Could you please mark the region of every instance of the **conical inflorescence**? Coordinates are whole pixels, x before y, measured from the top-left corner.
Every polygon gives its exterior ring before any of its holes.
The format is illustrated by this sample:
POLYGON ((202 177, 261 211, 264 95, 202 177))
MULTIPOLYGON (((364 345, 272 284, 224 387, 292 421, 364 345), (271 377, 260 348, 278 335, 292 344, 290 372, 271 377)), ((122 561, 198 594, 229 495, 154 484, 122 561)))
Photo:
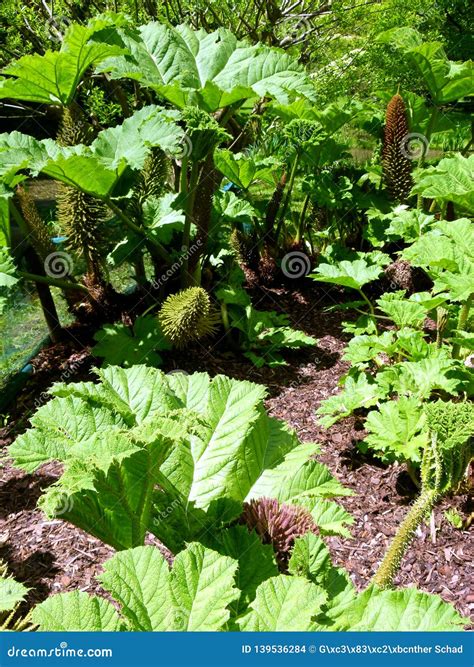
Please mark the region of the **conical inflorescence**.
MULTIPOLYGON (((62 185, 58 197, 58 219, 68 239, 69 246, 84 257, 88 273, 94 282, 100 283, 102 279, 102 261, 100 248, 103 243, 102 229, 106 215, 106 207, 101 201, 73 187, 62 185)), ((78 108, 73 106, 64 108, 58 135, 58 143, 69 146, 73 145, 90 143, 92 136, 92 129, 83 116, 82 111, 78 108)))
POLYGON ((410 158, 408 145, 410 137, 405 104, 403 98, 397 94, 392 97, 387 107, 382 154, 383 175, 389 194, 394 200, 403 202, 408 198, 412 185, 412 162, 410 158))

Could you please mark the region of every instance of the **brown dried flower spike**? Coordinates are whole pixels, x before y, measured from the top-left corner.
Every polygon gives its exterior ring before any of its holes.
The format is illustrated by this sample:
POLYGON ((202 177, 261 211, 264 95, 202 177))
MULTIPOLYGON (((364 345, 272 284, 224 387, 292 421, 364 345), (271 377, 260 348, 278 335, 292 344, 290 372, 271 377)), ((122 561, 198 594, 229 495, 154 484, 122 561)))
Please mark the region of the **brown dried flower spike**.
POLYGON ((405 104, 401 95, 395 94, 387 106, 382 155, 382 162, 384 179, 391 197, 397 201, 404 202, 408 197, 413 184, 411 175, 412 163, 407 154, 407 144, 409 132, 405 104))

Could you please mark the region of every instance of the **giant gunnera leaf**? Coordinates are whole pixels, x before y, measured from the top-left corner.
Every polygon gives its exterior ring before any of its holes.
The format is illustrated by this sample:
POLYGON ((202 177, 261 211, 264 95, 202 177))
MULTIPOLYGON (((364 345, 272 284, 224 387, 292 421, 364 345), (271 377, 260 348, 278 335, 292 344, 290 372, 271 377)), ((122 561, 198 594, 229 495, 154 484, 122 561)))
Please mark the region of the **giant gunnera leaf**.
POLYGON ((271 567, 262 572, 255 547, 247 548, 252 540, 238 544, 240 537, 236 533, 232 539, 238 559, 195 542, 190 544, 176 556, 171 567, 156 547, 143 546, 118 553, 105 563, 98 579, 115 604, 103 598, 78 591, 52 596, 33 609, 32 620, 43 631, 343 631, 442 631, 459 630, 466 622, 453 607, 439 597, 410 588, 399 590, 383 590, 371 585, 359 594, 344 570, 333 566, 328 549, 319 537, 311 533, 296 540, 289 566, 290 575, 276 574, 271 567), (253 578, 252 595, 246 596, 244 586, 253 578), (251 568, 260 571, 260 581, 250 575, 251 568))
POLYGON ((194 542, 176 557, 171 570, 166 560, 156 547, 144 546, 118 553, 105 563, 103 573, 97 577, 104 587, 120 605, 118 613, 111 603, 101 598, 80 592, 67 593, 51 597, 36 607, 33 613, 33 621, 44 631, 109 631, 117 630, 148 631, 215 631, 223 629, 231 614, 227 608, 240 594, 234 582, 238 562, 194 542))
POLYGON ((113 78, 131 78, 150 88, 179 108, 198 106, 206 111, 211 112, 252 97, 273 97, 284 104, 297 95, 314 99, 314 87, 300 64, 285 52, 259 44, 253 45, 239 41, 228 29, 220 28, 211 34, 202 29, 196 31, 185 25, 171 27, 155 22, 136 28, 118 26, 115 34, 110 40, 110 44, 117 44, 126 50, 126 54, 111 57, 100 63, 99 69, 110 73, 113 78))
POLYGON ((437 165, 428 167, 419 173, 416 184, 411 191, 427 198, 433 198, 440 203, 453 202, 457 209, 470 215, 474 214, 474 154, 464 158, 461 154, 457 154, 452 157, 443 158, 437 165))
POLYGON ((283 423, 268 416, 264 408, 265 388, 259 385, 222 376, 211 378, 205 373, 166 375, 153 367, 133 366, 128 369, 111 366, 97 371, 100 383, 55 384, 50 392, 56 397, 41 407, 31 419, 31 428, 17 439, 9 451, 17 466, 29 472, 50 461, 59 461, 64 467, 63 476, 43 494, 39 504, 49 516, 59 515, 118 549, 142 545, 147 531, 152 532, 175 553, 192 540, 205 541, 241 516, 244 501, 266 497, 305 507, 321 530, 328 533, 344 533, 352 518, 331 499, 349 493, 321 463, 308 459, 316 450, 315 444, 299 442, 296 434, 283 423))
POLYGON ((121 47, 101 41, 90 43, 92 35, 107 28, 107 21, 103 17, 95 19, 88 27, 73 23, 66 32, 59 51, 48 50, 44 55, 37 54, 26 55, 4 68, 2 73, 10 78, 0 78, 0 99, 15 99, 46 104, 69 104, 74 98, 79 83, 87 69, 107 57, 122 52, 121 47))

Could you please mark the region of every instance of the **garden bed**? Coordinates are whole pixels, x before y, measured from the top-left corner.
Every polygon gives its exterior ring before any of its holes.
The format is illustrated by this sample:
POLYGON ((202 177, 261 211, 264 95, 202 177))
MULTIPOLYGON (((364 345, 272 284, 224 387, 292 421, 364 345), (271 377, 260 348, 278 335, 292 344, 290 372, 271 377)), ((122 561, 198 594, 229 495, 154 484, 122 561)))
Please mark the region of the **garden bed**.
MULTIPOLYGON (((341 357, 347 338, 340 330, 341 315, 322 310, 330 301, 328 295, 313 289, 307 291, 267 290, 260 297, 265 306, 287 310, 294 324, 319 340, 317 347, 291 354, 289 366, 257 369, 244 359, 221 349, 219 344, 195 347, 192 352, 174 353, 172 363, 165 364, 164 371, 205 371, 264 384, 269 390, 267 405, 270 413, 294 426, 302 440, 320 442, 322 452, 320 458, 343 484, 354 491, 355 496, 343 498, 340 502, 353 517, 352 539, 337 537, 326 538, 335 563, 347 569, 359 589, 368 583, 417 491, 401 465, 384 466, 377 459, 364 456, 356 446, 365 434, 357 417, 348 418, 325 431, 317 423, 315 412, 320 403, 338 390, 338 382, 349 366, 341 357)), ((40 493, 58 477, 59 468, 53 465, 43 466, 40 472, 29 476, 7 465, 1 470, 0 512, 0 558, 5 559, 14 577, 30 586, 29 604, 44 599, 52 593, 76 590, 101 592, 94 576, 100 572, 102 563, 114 553, 111 548, 61 519, 47 520, 35 506, 40 493)), ((453 603, 460 613, 474 619, 474 596, 471 586, 474 576, 474 547, 471 530, 456 530, 443 515, 448 505, 463 513, 473 512, 472 502, 464 495, 439 504, 434 513, 434 527, 425 524, 419 529, 395 580, 397 585, 417 587, 453 603)), ((0 442, 5 448, 17 433, 23 431, 41 393, 55 380, 74 381, 88 379, 93 362, 87 343, 90 331, 75 332, 76 341, 53 346, 40 353, 33 362, 35 373, 12 407, 9 422, 0 432, 0 442)))

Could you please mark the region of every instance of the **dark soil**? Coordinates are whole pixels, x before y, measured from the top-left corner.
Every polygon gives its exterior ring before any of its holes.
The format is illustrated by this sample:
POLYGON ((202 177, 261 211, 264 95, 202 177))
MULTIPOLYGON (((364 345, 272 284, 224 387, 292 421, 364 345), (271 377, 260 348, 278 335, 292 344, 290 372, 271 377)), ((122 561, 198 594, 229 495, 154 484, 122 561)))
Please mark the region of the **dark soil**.
MULTIPOLYGON (((257 295, 257 307, 286 311, 298 327, 315 336, 319 342, 315 348, 287 355, 288 366, 256 369, 243 357, 225 350, 222 342, 197 347, 186 353, 174 354, 163 370, 206 371, 254 381, 266 385, 269 392, 267 406, 271 414, 286 421, 296 429, 301 439, 321 443, 320 458, 344 485, 354 490, 355 495, 339 501, 353 515, 352 539, 333 537, 326 539, 336 564, 346 567, 356 585, 362 588, 372 577, 390 540, 416 494, 413 484, 402 466, 386 466, 359 451, 356 445, 364 436, 360 419, 350 417, 326 431, 318 425, 315 412, 322 400, 338 391, 338 381, 349 367, 341 358, 346 338, 341 333, 339 313, 323 310, 333 303, 329 293, 316 292, 313 286, 310 291, 268 290, 257 295)), ((28 475, 13 469, 7 462, 1 471, 0 504, 0 558, 7 562, 13 575, 31 587, 30 602, 42 600, 52 593, 77 589, 90 592, 100 590, 94 578, 113 550, 61 519, 47 520, 35 506, 42 490, 55 480, 59 471, 54 465, 44 466, 39 473, 28 475)), ((474 619, 474 546, 471 530, 457 530, 445 519, 444 510, 454 506, 464 517, 474 510, 472 499, 461 496, 443 502, 435 511, 433 524, 421 526, 404 560, 396 581, 399 586, 416 586, 425 591, 438 594, 455 605, 459 612, 474 619)), ((0 430, 0 445, 6 447, 17 434, 27 427, 27 421, 44 397, 42 393, 54 381, 91 380, 90 371, 95 362, 88 346, 90 332, 78 331, 69 341, 43 350, 33 362, 35 372, 11 409, 8 425, 0 430)))

